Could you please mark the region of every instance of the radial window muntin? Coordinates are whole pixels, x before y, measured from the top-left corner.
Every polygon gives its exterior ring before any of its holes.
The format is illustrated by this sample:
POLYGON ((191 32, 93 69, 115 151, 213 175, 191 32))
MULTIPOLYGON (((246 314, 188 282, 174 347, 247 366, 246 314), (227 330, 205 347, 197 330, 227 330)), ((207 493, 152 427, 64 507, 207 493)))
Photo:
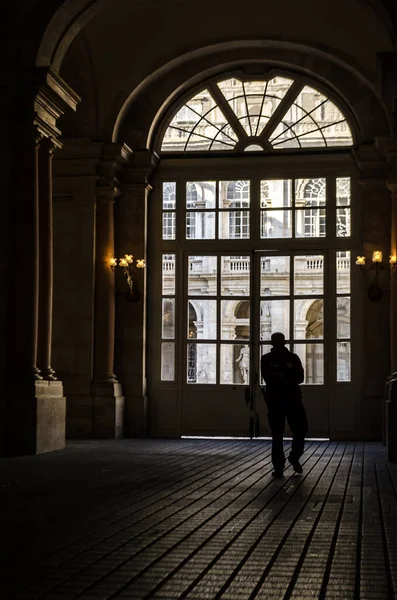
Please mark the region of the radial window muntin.
POLYGON ((283 150, 348 147, 354 144, 354 133, 346 115, 332 98, 326 95, 322 87, 294 75, 273 73, 266 78, 248 77, 241 74, 229 75, 208 82, 189 95, 185 95, 186 100, 172 114, 161 128, 159 148, 162 153, 240 152, 244 151, 267 152, 279 152, 283 150), (261 89, 262 96, 255 89, 255 84, 261 89))

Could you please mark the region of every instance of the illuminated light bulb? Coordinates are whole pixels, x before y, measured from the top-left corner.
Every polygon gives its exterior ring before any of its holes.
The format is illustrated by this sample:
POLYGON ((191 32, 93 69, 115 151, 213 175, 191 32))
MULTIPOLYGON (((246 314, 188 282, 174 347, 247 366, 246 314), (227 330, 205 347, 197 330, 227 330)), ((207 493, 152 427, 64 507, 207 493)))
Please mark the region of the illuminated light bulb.
POLYGON ((145 268, 145 260, 143 259, 137 259, 136 264, 137 268, 141 269, 145 268))
POLYGON ((109 261, 110 266, 113 267, 117 266, 117 259, 115 258, 110 258, 109 261))
POLYGON ((361 265, 365 265, 366 260, 364 256, 357 256, 356 259, 356 263, 354 264, 361 266, 361 265))
POLYGON ((383 258, 383 254, 382 251, 378 250, 374 250, 372 256, 372 262, 377 263, 381 263, 383 258))
POLYGON ((127 267, 128 266, 128 262, 125 258, 121 258, 119 261, 119 266, 123 267, 127 267))
POLYGON ((129 265, 130 264, 133 262, 133 255, 126 254, 125 257, 125 259, 129 265))
POLYGON ((392 265, 393 265, 397 264, 397 255, 395 254, 391 255, 390 255, 389 259, 389 263, 392 265))

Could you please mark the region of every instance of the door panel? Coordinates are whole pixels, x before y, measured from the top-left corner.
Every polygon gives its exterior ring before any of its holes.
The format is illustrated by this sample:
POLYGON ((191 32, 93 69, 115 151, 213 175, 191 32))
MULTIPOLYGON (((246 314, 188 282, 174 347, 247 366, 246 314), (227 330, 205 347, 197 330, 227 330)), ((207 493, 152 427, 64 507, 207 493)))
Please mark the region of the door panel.
POLYGON ((240 386, 209 386, 205 388, 200 386, 196 388, 187 390, 184 402, 183 425, 183 435, 231 436, 247 436, 249 432, 249 417, 244 399, 244 388, 240 386))
MULTIPOLYGON (((271 350, 270 340, 271 334, 277 331, 284 334, 287 348, 296 353, 300 358, 305 371, 305 381, 301 387, 309 421, 309 436, 320 437, 328 436, 329 429, 328 416, 328 396, 325 384, 325 350, 324 291, 326 287, 326 252, 313 250, 309 253, 293 252, 254 252, 253 339, 254 356, 258 356, 258 363, 254 366, 255 372, 254 381, 260 381, 253 391, 256 405, 260 410, 260 434, 270 435, 269 431, 263 397, 260 387, 263 383, 260 376, 260 356, 271 350)), ((287 426, 286 435, 290 433, 287 426)))
POLYGON ((328 436, 328 396, 325 385, 324 302, 324 277, 326 261, 324 252, 313 252, 309 254, 253 252, 251 256, 242 256, 223 253, 199 256, 188 255, 185 265, 188 284, 186 292, 187 310, 186 349, 183 399, 184 413, 184 434, 194 431, 198 434, 247 435, 249 424, 250 411, 245 402, 246 398, 253 398, 252 413, 260 416, 260 434, 269 435, 260 377, 260 355, 271 350, 270 337, 273 332, 280 331, 285 335, 288 347, 300 357, 305 370, 304 398, 310 421, 310 435, 316 437, 328 436))
POLYGON ((248 435, 248 416, 245 400, 245 390, 249 384, 250 377, 251 295, 252 288, 251 271, 251 256, 246 254, 239 255, 228 252, 216 253, 186 254, 184 262, 186 286, 185 290, 186 330, 184 335, 183 380, 183 434, 188 435, 248 435))

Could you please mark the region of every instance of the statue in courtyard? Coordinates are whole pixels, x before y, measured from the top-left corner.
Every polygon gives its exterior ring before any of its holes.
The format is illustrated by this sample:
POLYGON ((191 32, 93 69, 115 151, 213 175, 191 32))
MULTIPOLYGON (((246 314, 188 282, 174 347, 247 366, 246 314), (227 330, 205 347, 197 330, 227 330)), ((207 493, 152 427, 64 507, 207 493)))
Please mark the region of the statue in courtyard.
POLYGON ((249 383, 249 356, 250 352, 247 344, 241 348, 239 356, 235 361, 240 363, 239 366, 243 381, 244 385, 249 383))

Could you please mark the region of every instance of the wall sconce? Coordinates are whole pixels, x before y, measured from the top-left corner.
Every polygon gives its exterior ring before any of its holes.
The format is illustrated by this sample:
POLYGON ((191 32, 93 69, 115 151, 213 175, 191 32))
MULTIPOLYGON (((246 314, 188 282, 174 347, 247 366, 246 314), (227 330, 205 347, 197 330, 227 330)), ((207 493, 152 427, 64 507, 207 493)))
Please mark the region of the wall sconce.
POLYGON ((378 278, 380 271, 391 271, 396 267, 397 259, 397 255, 395 254, 390 255, 388 263, 383 261, 383 253, 379 250, 374 250, 372 254, 371 263, 367 265, 365 256, 357 256, 355 264, 359 266, 362 271, 366 272, 375 271, 373 280, 368 289, 368 296, 371 301, 377 301, 381 299, 383 295, 383 291, 379 285, 378 278))
POLYGON ((110 268, 114 271, 116 267, 120 267, 122 270, 127 282, 128 287, 127 298, 132 302, 137 302, 141 296, 139 291, 134 283, 133 277, 134 273, 145 268, 146 264, 144 259, 136 259, 135 264, 133 255, 127 254, 122 258, 118 259, 114 258, 110 258, 109 261, 110 268))

